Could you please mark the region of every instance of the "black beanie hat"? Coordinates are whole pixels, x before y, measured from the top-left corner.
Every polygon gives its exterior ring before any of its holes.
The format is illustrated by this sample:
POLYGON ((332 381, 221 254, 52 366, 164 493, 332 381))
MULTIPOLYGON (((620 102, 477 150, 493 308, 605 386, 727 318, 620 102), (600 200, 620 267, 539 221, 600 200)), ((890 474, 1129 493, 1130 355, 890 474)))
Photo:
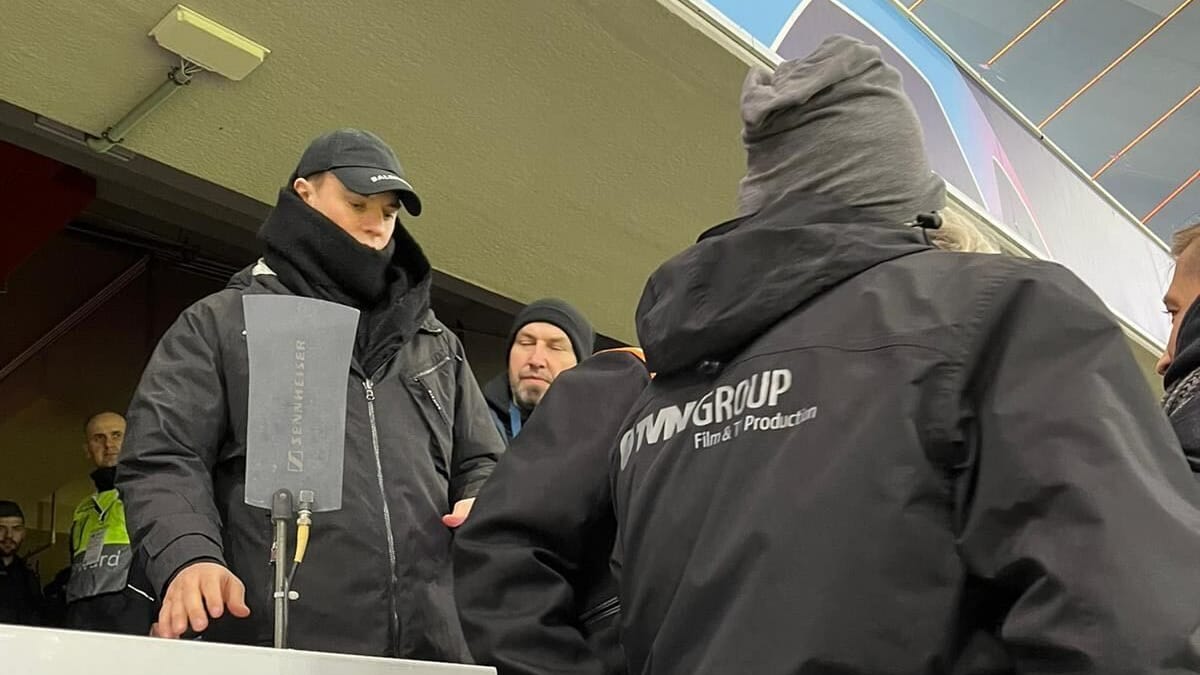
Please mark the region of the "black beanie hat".
POLYGON ((18 517, 24 520, 24 515, 22 510, 16 502, 10 501, 0 501, 0 517, 18 517))
POLYGON ((529 323, 542 322, 556 326, 565 332, 570 340, 572 348, 580 363, 593 353, 595 335, 592 326, 580 312, 565 301, 553 298, 544 298, 531 303, 519 312, 510 329, 507 342, 507 349, 510 350, 520 329, 529 323))

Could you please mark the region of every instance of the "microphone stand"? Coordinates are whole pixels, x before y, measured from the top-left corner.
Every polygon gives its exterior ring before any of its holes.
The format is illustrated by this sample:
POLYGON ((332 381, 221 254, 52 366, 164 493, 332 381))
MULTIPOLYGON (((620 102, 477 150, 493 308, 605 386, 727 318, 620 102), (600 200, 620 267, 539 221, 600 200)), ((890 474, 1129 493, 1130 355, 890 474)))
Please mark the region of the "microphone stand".
POLYGON ((288 612, 289 593, 287 573, 287 527, 293 516, 291 491, 283 489, 276 492, 272 497, 271 518, 274 529, 273 559, 274 571, 274 648, 283 649, 287 646, 288 612))

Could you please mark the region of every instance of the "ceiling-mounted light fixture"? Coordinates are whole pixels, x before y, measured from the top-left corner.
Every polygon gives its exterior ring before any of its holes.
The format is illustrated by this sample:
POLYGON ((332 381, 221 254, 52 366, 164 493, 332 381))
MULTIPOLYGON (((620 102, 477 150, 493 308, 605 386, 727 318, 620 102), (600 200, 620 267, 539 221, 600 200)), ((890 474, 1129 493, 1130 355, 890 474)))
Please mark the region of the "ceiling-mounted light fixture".
POLYGON ((202 71, 214 72, 234 81, 242 79, 260 65, 270 52, 267 48, 181 5, 177 5, 148 33, 162 47, 180 56, 180 63, 169 72, 166 81, 117 122, 105 130, 99 137, 91 136, 87 139, 87 145, 97 152, 106 153, 123 140, 130 130, 202 71))

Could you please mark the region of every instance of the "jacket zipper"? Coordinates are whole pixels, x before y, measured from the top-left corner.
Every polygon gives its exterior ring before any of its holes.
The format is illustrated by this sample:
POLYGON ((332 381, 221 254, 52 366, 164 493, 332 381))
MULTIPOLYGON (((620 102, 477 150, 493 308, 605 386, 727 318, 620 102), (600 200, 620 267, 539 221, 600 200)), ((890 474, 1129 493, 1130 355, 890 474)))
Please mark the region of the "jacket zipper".
POLYGON ((596 622, 612 616, 620 612, 619 597, 613 597, 586 611, 580 615, 580 622, 586 624, 596 622))
POLYGON ((452 356, 447 355, 441 361, 427 369, 416 374, 413 378, 414 383, 420 384, 425 390, 429 398, 445 423, 450 426, 450 421, 446 412, 442 405, 431 388, 425 384, 422 378, 436 371, 448 362, 452 360, 452 356))
POLYGON ((377 472, 376 474, 382 502, 382 512, 384 520, 390 566, 389 570, 390 588, 389 598, 392 623, 392 633, 389 637, 392 644, 392 650, 395 654, 396 640, 399 629, 398 609, 396 600, 397 586, 396 571, 397 557, 389 505, 386 493, 382 465, 381 454, 374 402, 375 398, 372 381, 368 378, 363 381, 368 410, 372 441, 377 472))
POLYGON ((418 379, 434 372, 440 368, 448 362, 452 360, 453 356, 447 355, 434 365, 418 373, 414 377, 414 379, 418 379))

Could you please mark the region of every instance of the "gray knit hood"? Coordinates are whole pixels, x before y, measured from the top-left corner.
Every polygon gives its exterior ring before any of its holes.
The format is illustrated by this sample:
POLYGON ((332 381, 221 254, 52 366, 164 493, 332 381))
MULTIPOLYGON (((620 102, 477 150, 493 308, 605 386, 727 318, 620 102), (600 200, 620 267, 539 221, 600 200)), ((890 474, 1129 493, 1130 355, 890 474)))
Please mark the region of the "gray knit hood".
POLYGON ((902 88, 900 72, 883 62, 879 49, 843 35, 829 37, 805 59, 784 62, 773 72, 758 67, 748 74, 742 92, 743 139, 747 152, 747 172, 739 186, 738 215, 751 215, 787 193, 815 193, 897 224, 912 221, 917 214, 940 210, 946 201, 943 181, 931 171, 924 152, 922 132, 913 107, 902 88))

